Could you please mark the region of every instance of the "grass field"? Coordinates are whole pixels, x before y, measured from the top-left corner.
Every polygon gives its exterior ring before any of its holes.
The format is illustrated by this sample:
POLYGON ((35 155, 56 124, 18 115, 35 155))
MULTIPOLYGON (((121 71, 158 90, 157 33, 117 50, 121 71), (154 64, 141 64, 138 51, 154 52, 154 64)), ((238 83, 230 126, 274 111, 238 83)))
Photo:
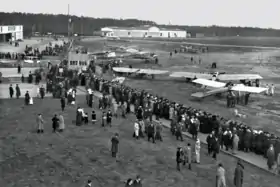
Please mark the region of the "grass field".
MULTIPOLYGON (((1 153, 0 161, 1 173, 0 186, 7 187, 36 186, 45 187, 49 186, 56 187, 70 187, 83 186, 88 179, 92 179, 94 187, 119 187, 124 186, 123 181, 130 177, 133 178, 138 174, 142 176, 144 187, 153 187, 157 186, 164 187, 176 186, 181 187, 185 186, 196 187, 207 187, 215 185, 215 173, 218 162, 222 162, 226 168, 228 186, 232 187, 233 173, 236 163, 235 159, 223 154, 219 154, 217 162, 207 156, 205 146, 201 151, 201 165, 193 165, 193 170, 190 171, 185 168, 180 172, 176 171, 175 158, 175 152, 178 145, 185 146, 187 142, 194 143, 186 138, 184 142, 178 142, 170 134, 169 130, 164 130, 163 137, 164 142, 158 142, 155 144, 149 143, 146 139, 137 141, 132 138, 134 116, 129 116, 127 120, 119 119, 113 119, 113 127, 104 129, 100 127, 100 123, 93 125, 78 127, 73 123, 75 118, 75 107, 67 107, 66 111, 63 113, 66 125, 66 131, 60 135, 51 133, 51 119, 54 114, 60 112, 60 105, 59 100, 48 98, 43 100, 35 100, 35 105, 24 107, 22 99, 18 100, 0 100, 0 139, 1 153), (110 146, 109 142, 110 138, 117 131, 120 135, 120 157, 118 162, 111 158, 109 150, 110 146), (45 134, 39 135, 35 133, 36 114, 41 112, 45 121, 45 134)), ((244 187, 279 187, 280 181, 277 177, 245 164, 244 187)), ((91 111, 84 105, 85 96, 78 96, 77 101, 78 105, 85 108, 89 113, 91 111)), ((101 114, 99 110, 96 110, 99 119, 101 114)))
MULTIPOLYGON (((158 76, 155 80, 145 79, 141 80, 137 79, 126 79, 125 84, 135 88, 143 89, 148 91, 165 97, 171 100, 213 113, 227 118, 243 122, 257 129, 262 129, 280 136, 280 129, 279 125, 280 115, 279 109, 280 93, 279 89, 280 85, 280 69, 279 62, 280 50, 265 50, 250 52, 238 52, 226 51, 203 54, 186 54, 180 53, 169 59, 169 51, 175 48, 177 44, 172 43, 168 43, 137 41, 133 41, 128 46, 135 46, 138 48, 154 52, 159 56, 159 65, 146 64, 140 63, 134 63, 130 60, 124 60, 124 64, 132 64, 133 67, 145 68, 164 69, 173 72, 179 71, 196 72, 202 72, 217 71, 231 73, 259 74, 264 78, 261 82, 261 86, 274 84, 276 88, 274 97, 265 96, 262 94, 251 94, 249 106, 236 105, 236 109, 242 114, 246 114, 246 118, 242 119, 234 117, 234 109, 230 109, 226 108, 226 98, 209 97, 201 101, 194 100, 190 95, 193 93, 204 90, 199 87, 184 83, 184 79, 172 79, 167 76, 158 76), (192 63, 190 59, 192 56, 196 62, 200 57, 203 63, 200 65, 192 63), (218 68, 214 70, 209 69, 212 62, 217 62, 218 68)), ((102 41, 84 41, 79 44, 89 48, 89 51, 99 51, 103 49, 104 45, 102 41)), ((108 42, 109 45, 128 45, 125 43, 120 43, 108 42)))
MULTIPOLYGON (((224 45, 228 45, 247 46, 253 46, 272 47, 280 47, 280 38, 278 37, 239 37, 235 36, 237 37, 214 37, 194 38, 179 39, 173 38, 170 39, 166 38, 147 38, 142 40, 146 40, 149 41, 178 42, 186 42, 204 44, 209 45, 213 44, 224 45)), ((130 38, 130 40, 138 40, 140 39, 134 38, 130 38)))

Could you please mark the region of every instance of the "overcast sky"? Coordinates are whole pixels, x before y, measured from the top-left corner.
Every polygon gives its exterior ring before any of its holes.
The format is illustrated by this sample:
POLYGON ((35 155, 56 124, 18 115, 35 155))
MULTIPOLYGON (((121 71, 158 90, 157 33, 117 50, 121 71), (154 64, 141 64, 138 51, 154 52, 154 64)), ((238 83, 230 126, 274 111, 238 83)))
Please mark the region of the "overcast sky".
POLYGON ((160 24, 167 24, 169 23, 179 25, 200 25, 241 26, 247 26, 267 28, 275 28, 280 29, 280 12, 279 10, 280 0, 160 0, 79 0, 11 0, 1 4, 0 11, 9 12, 13 12, 50 13, 59 14, 57 13, 67 14, 67 4, 70 3, 70 14, 74 14, 80 16, 116 18, 134 18, 154 21, 160 24))

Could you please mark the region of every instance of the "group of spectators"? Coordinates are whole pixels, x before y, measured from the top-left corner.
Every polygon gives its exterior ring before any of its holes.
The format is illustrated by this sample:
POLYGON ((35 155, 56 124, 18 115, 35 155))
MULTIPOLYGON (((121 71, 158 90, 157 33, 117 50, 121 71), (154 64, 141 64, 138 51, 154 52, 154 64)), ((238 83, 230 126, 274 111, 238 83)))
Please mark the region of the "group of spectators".
MULTIPOLYGON (((185 106, 162 97, 148 93, 144 90, 137 90, 121 84, 115 83, 96 77, 91 77, 90 81, 87 82, 88 86, 94 90, 101 91, 104 95, 109 94, 113 96, 117 103, 126 103, 127 106, 133 105, 135 109, 142 105, 145 115, 150 112, 158 118, 164 118, 171 121, 171 130, 175 132, 178 128, 178 122, 181 126, 183 131, 188 131, 195 139, 198 132, 206 134, 211 134, 216 138, 218 145, 217 153, 221 149, 232 149, 232 153, 235 154, 237 150, 248 152, 254 152, 263 156, 269 160, 268 163, 271 163, 272 158, 274 158, 272 163, 276 163, 280 150, 280 138, 268 132, 254 129, 241 122, 226 119, 220 116, 211 114, 211 113, 185 106), (272 146, 273 151, 268 155, 268 152, 272 146)), ((271 164, 267 165, 271 169, 271 164)))

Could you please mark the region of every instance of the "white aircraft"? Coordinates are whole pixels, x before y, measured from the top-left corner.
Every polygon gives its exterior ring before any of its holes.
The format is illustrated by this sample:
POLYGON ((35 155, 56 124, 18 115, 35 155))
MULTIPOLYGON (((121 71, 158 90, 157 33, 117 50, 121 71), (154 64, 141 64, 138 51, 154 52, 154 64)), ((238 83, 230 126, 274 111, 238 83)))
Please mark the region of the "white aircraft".
POLYGON ((246 86, 243 84, 236 84, 219 82, 214 80, 209 80, 201 78, 199 78, 192 81, 192 82, 203 85, 209 87, 210 87, 210 91, 202 92, 198 92, 191 95, 192 96, 198 98, 203 98, 212 95, 226 92, 231 91, 235 91, 251 93, 256 93, 258 94, 263 92, 267 90, 267 88, 257 87, 250 86, 246 86))
POLYGON ((113 71, 120 74, 129 74, 127 75, 135 74, 139 76, 140 77, 145 77, 143 76, 148 75, 152 76, 153 79, 155 75, 160 75, 168 73, 169 71, 160 70, 150 69, 143 69, 131 68, 119 67, 115 67, 114 66, 113 71))
POLYGON ((116 82, 121 84, 125 81, 125 77, 117 77, 113 79, 112 82, 116 82))
POLYGON ((260 75, 256 74, 228 74, 216 72, 212 73, 204 73, 186 72, 174 72, 170 74, 170 77, 179 78, 186 78, 187 80, 198 79, 218 80, 224 81, 245 80, 252 80, 263 79, 260 75))

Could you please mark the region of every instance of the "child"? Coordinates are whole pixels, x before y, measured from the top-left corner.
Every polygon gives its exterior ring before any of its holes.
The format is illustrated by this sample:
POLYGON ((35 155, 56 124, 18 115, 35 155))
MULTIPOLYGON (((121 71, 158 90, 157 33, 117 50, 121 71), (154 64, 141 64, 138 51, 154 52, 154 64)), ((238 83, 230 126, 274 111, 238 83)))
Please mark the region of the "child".
POLYGON ((92 117, 91 115, 92 119, 92 124, 95 124, 96 120, 96 114, 94 110, 92 112, 92 117))

